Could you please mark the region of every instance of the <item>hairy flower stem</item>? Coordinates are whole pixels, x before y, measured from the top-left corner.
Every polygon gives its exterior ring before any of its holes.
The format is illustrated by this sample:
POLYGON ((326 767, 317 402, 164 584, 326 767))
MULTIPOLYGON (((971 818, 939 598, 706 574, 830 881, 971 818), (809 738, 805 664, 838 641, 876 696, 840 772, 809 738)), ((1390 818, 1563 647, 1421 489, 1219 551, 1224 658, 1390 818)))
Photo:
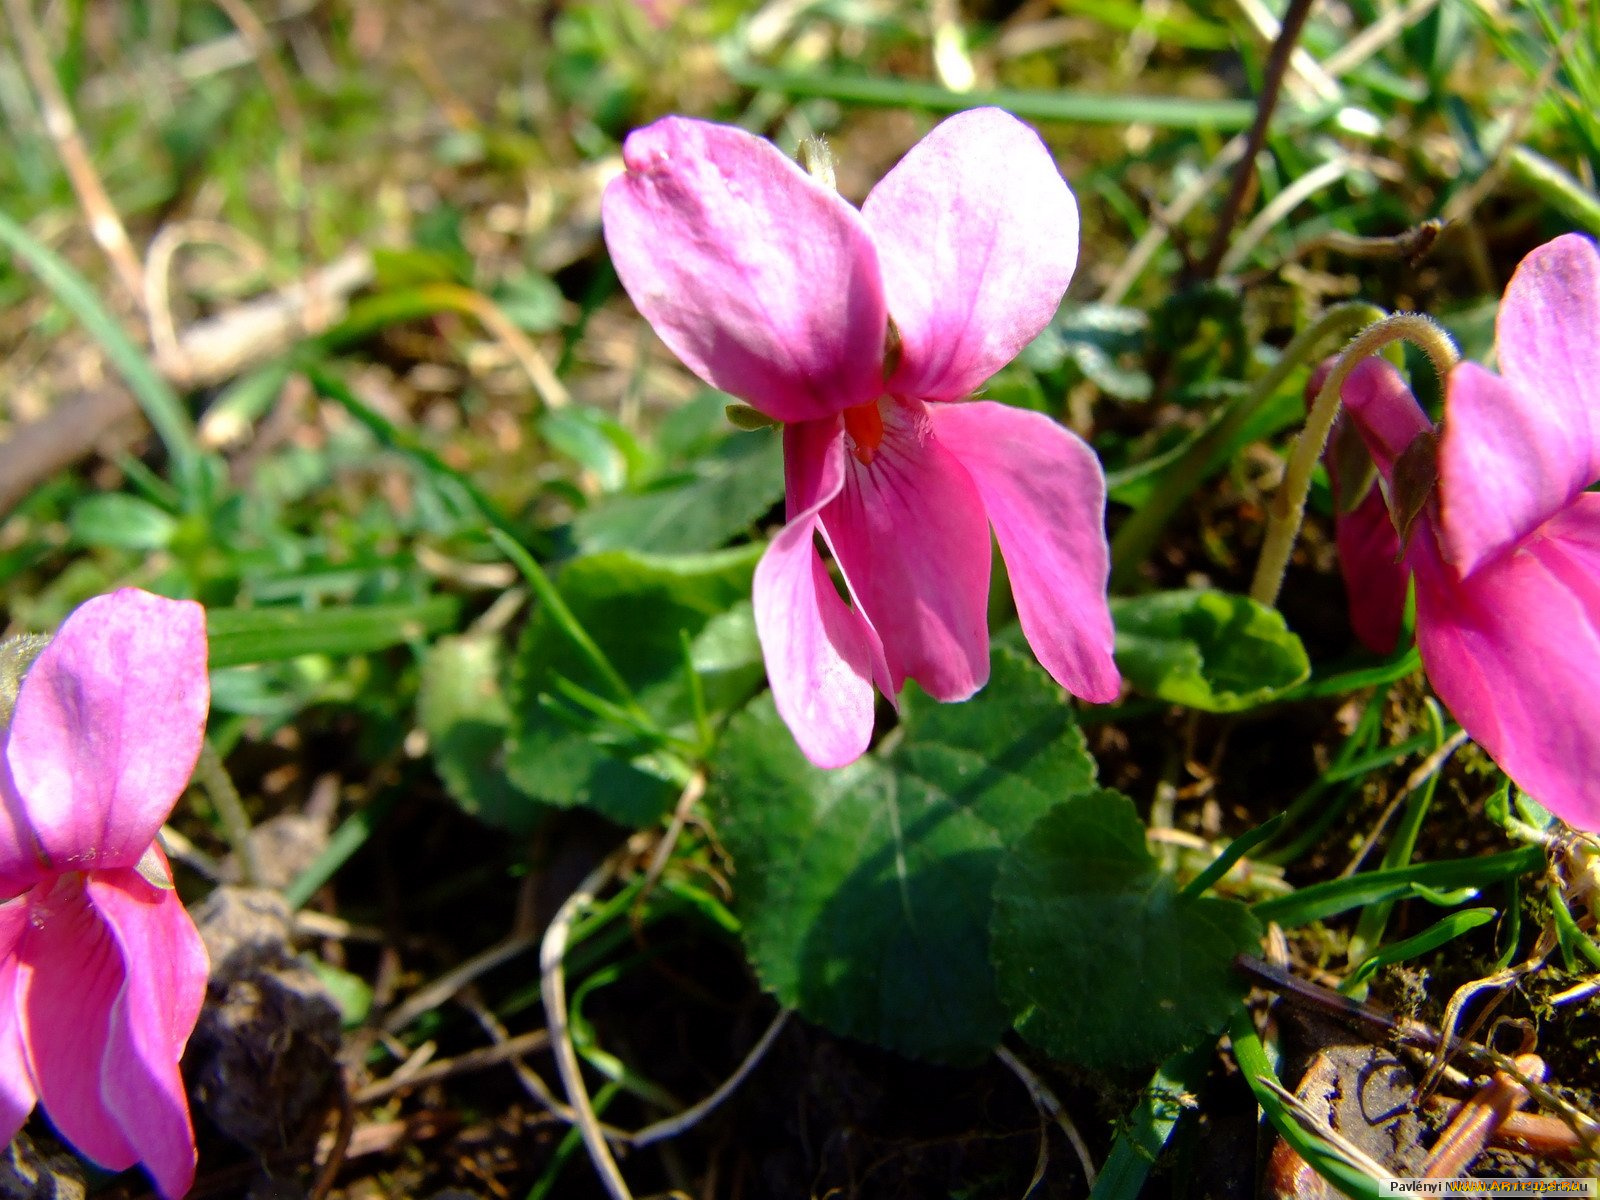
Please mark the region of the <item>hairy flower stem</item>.
POLYGON ((1384 311, 1366 302, 1347 302, 1330 308, 1291 341, 1274 364, 1252 387, 1220 412, 1165 473, 1162 483, 1121 525, 1111 543, 1111 587, 1123 591, 1133 583, 1139 565, 1146 561, 1170 520, 1209 475, 1221 467, 1227 448, 1298 366, 1314 359, 1328 340, 1347 337, 1385 316, 1384 311))
POLYGON ((1392 343, 1409 340, 1425 352, 1442 382, 1459 358, 1456 347, 1442 327, 1424 314, 1400 313, 1385 318, 1364 329, 1340 355, 1316 398, 1303 429, 1292 450, 1282 486, 1273 501, 1267 529, 1250 594, 1259 603, 1271 606, 1277 601, 1292 549, 1302 526, 1312 475, 1339 409, 1342 385, 1358 363, 1392 343))
POLYGON ((221 758, 208 740, 203 740, 194 774, 208 795, 222 823, 224 834, 236 855, 241 879, 247 886, 260 887, 263 876, 251 836, 251 825, 240 796, 221 758))

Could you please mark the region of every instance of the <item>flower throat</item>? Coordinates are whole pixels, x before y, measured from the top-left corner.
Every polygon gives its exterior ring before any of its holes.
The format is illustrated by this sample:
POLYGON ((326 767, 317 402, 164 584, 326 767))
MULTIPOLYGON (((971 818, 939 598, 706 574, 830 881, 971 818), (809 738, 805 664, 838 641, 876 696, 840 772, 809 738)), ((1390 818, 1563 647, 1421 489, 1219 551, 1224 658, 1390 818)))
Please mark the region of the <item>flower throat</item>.
POLYGON ((851 452, 861 465, 869 465, 875 458, 884 433, 884 422, 879 402, 871 401, 845 410, 843 414, 845 428, 851 452))

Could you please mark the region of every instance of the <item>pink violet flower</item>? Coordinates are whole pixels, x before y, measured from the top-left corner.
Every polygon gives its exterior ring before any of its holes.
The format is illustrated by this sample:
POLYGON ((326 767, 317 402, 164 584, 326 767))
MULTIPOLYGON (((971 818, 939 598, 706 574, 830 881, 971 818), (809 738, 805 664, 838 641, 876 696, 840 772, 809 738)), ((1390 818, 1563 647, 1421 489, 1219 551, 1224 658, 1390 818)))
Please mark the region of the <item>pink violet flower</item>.
POLYGON ((209 964, 200 936, 172 886, 170 869, 155 840, 198 760, 209 698, 204 614, 199 605, 126 589, 84 602, 28 667, 0 742, 0 894, 13 897, 0 906, 0 1136, 9 1142, 38 1102, 62 1137, 99 1166, 121 1171, 141 1162, 164 1197, 180 1197, 192 1186, 197 1156, 179 1061, 204 999, 209 964))
POLYGON ((1095 702, 1111 701, 1120 690, 1106 590, 1110 559, 1104 530, 1105 482, 1097 458, 1083 441, 1042 414, 967 398, 1051 321, 1077 263, 1076 201, 1037 134, 1002 110, 982 107, 943 121, 891 170, 857 210, 765 141, 734 127, 669 116, 628 136, 623 153, 626 170, 603 194, 603 224, 611 257, 633 301, 663 340, 696 375, 783 423, 788 518, 755 572, 755 616, 775 703, 804 753, 820 767, 842 766, 865 752, 873 728, 874 686, 892 699, 909 677, 942 702, 970 698, 989 678, 988 607, 992 527, 1008 569, 1021 627, 1046 670, 1070 692, 1095 702), (841 597, 814 542, 819 532, 841 571, 851 603, 841 597))
POLYGON ((1394 367, 1374 358, 1360 364, 1345 383, 1341 395, 1388 486, 1390 505, 1405 548, 1404 564, 1416 577, 1418 650, 1433 688, 1468 732, 1521 788, 1574 827, 1600 831, 1600 495, 1585 490, 1600 477, 1600 251, 1585 237, 1567 234, 1531 252, 1517 269, 1505 293, 1495 328, 1500 375, 1466 362, 1448 374, 1443 425, 1434 431, 1394 367))
MULTIPOLYGON (((1387 655, 1395 651, 1401 635, 1410 575, 1400 562, 1401 548, 1374 465, 1359 432, 1347 416, 1341 412, 1332 427, 1324 456, 1333 500, 1335 541, 1352 629, 1360 643, 1375 654, 1387 655)), ((1308 409, 1321 390, 1336 360, 1331 358, 1319 365, 1308 380, 1305 396, 1308 409)))

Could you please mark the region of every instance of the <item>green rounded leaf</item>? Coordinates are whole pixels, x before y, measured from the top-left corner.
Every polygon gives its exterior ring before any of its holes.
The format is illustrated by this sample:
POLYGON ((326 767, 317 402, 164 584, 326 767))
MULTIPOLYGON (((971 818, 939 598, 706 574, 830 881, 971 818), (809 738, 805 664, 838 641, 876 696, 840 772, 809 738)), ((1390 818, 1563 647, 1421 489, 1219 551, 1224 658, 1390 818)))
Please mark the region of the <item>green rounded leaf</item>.
POLYGON ((574 536, 583 550, 630 549, 660 553, 684 553, 716 549, 746 530, 784 495, 781 439, 773 433, 756 432, 726 438, 681 474, 655 483, 649 490, 606 497, 578 516, 573 523, 574 536))
POLYGON ((1309 677, 1310 663, 1297 636, 1288 630, 1280 613, 1248 598, 1219 591, 1170 591, 1111 602, 1116 631, 1116 661, 1128 682, 1143 692, 1173 703, 1210 712, 1236 712, 1264 704, 1309 677))
POLYGON ((417 704, 418 723, 428 735, 434 765, 451 796, 467 812, 488 823, 522 833, 532 829, 544 808, 509 780, 506 769, 505 741, 511 715, 500 687, 501 645, 497 639, 478 634, 443 638, 430 647, 423 661, 417 704))
POLYGON ((1060 690, 1031 662, 999 649, 989 685, 976 699, 961 705, 940 705, 909 687, 892 749, 830 772, 809 765, 766 696, 732 721, 719 747, 711 793, 718 810, 718 829, 735 862, 737 905, 749 955, 764 983, 785 1004, 832 1030, 925 1059, 973 1062, 992 1050, 1007 1026, 989 959, 989 916, 992 886, 1010 845, 1058 799, 1093 787, 1094 765, 1060 690))
POLYGON ((1147 851, 1144 828, 1130 800, 1112 791, 1099 791, 1067 799, 1037 822, 1002 865, 994 890, 993 953, 1000 993, 1022 1035, 1057 1058, 1096 1068, 1125 1068, 1159 1062, 1219 1031, 1244 994, 1245 984, 1231 968, 1234 956, 1256 945, 1261 929, 1244 905, 1231 900, 1183 897, 1147 851))

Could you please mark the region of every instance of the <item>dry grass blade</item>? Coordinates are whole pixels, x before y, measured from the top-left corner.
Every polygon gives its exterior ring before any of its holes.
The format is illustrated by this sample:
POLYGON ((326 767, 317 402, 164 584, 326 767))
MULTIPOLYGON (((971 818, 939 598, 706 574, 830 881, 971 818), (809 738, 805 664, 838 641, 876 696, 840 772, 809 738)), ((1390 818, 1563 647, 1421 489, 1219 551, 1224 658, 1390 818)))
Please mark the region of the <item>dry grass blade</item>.
POLYGON ((1055 1094, 1004 1045, 995 1049, 996 1057, 1014 1073, 1028 1091, 1038 1109, 1057 1124, 1073 1148, 1088 1184, 1092 1188, 1098 1178, 1086 1143, 1055 1094))
POLYGON ((633 1200, 611 1152, 583 1080, 569 1025, 563 963, 567 942, 576 919, 594 900, 615 874, 628 852, 626 848, 610 856, 589 873, 562 905, 546 931, 540 947, 541 988, 549 1032, 562 1080, 586 1149, 612 1200, 633 1200))
POLYGON ((761 1037, 731 1076, 706 1098, 673 1117, 648 1126, 628 1136, 627 1140, 637 1148, 673 1137, 690 1129, 728 1098, 761 1061, 786 1024, 792 1010, 782 1009, 775 1017, 761 1037))

